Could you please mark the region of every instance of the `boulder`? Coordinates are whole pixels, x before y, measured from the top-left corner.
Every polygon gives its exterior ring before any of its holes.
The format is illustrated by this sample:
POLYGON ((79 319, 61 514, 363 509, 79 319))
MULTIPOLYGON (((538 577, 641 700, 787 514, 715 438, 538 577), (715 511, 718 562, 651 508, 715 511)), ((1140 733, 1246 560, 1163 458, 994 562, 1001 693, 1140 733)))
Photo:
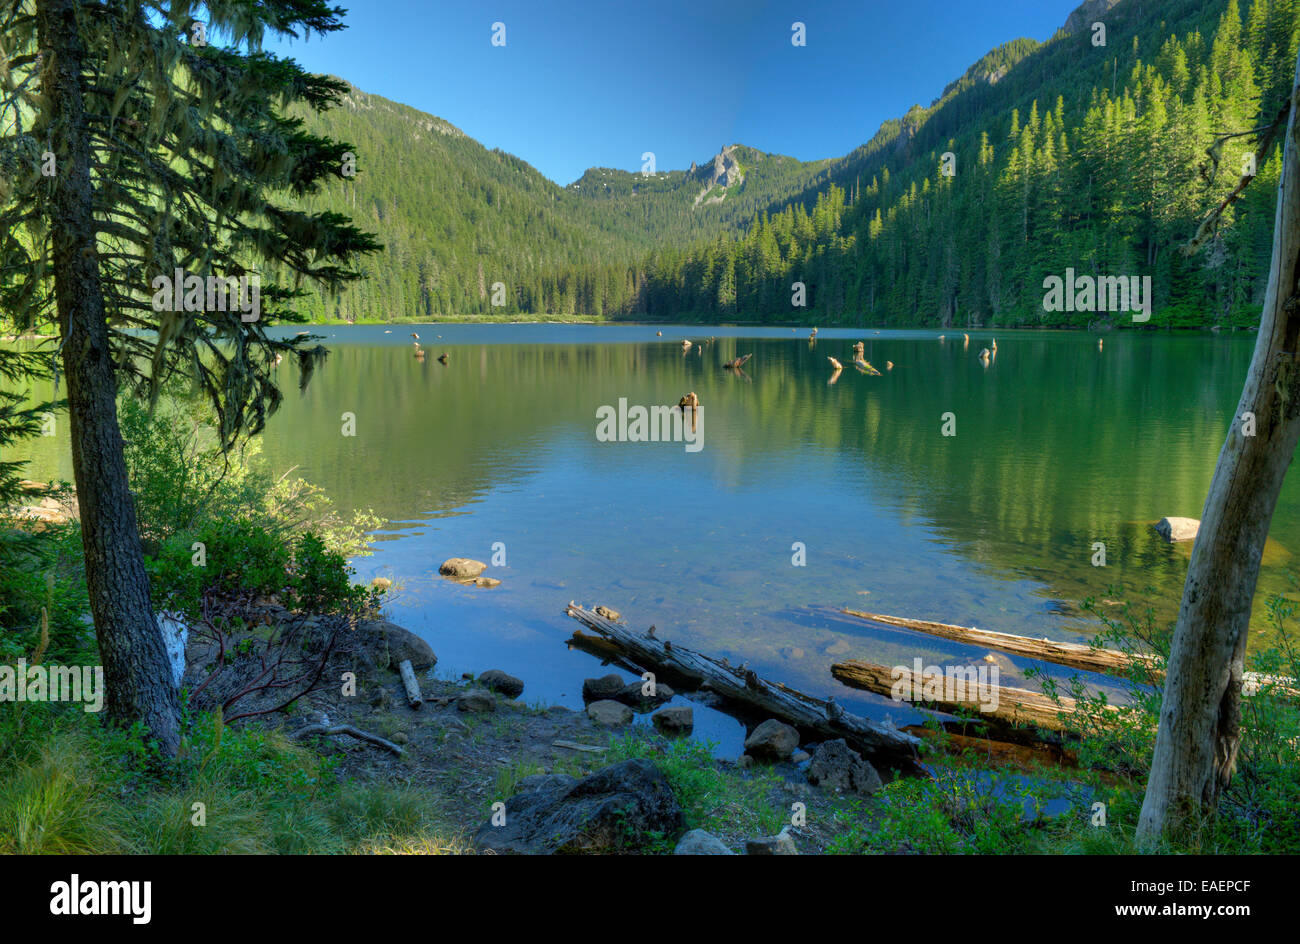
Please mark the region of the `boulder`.
POLYGON ((499 579, 483 576, 479 576, 474 581, 474 586, 481 588, 493 588, 500 585, 501 581, 499 579))
POLYGON ((1198 533, 1200 520, 1182 517, 1164 517, 1155 526, 1156 532, 1167 542, 1174 543, 1193 540, 1198 533))
POLYGON ((616 699, 622 691, 626 683, 622 677, 612 673, 599 678, 589 678, 583 681, 582 693, 584 700, 588 701, 604 699, 616 699))
POLYGON ((648 760, 633 759, 602 769, 575 783, 553 779, 540 789, 518 793, 505 802, 504 825, 494 826, 490 820, 478 830, 474 841, 480 848, 501 854, 601 853, 637 850, 662 836, 676 834, 684 825, 684 814, 664 774, 648 760))
POLYGON ((415 670, 426 670, 437 664, 437 657, 429 644, 412 632, 386 620, 377 620, 360 624, 360 628, 372 653, 374 664, 381 668, 390 667, 394 669, 404 660, 410 660, 415 670))
POLYGON ((794 842, 787 829, 775 836, 752 839, 746 841, 746 855, 795 855, 799 854, 794 842))
POLYGON ((809 766, 807 777, 810 783, 840 792, 870 795, 880 790, 884 786, 876 770, 856 752, 849 748, 845 739, 837 739, 819 744, 809 766))
POLYGON ((466 558, 450 558, 439 567, 439 573, 444 576, 460 579, 472 579, 478 577, 487 567, 486 563, 466 558))
POLYGON ((521 779, 517 785, 516 794, 540 791, 568 790, 579 782, 577 777, 561 774, 535 774, 521 779))
POLYGON ((627 706, 613 700, 597 700, 588 705, 587 710, 588 716, 599 725, 613 727, 622 726, 631 722, 633 718, 632 712, 627 706))
POLYGON ((524 691, 524 682, 517 678, 497 669, 493 669, 482 673, 476 680, 486 688, 512 699, 518 697, 524 691))
POLYGON ((757 726, 744 742, 744 752, 757 760, 779 761, 788 759, 799 744, 799 735, 796 729, 775 719, 768 719, 757 726))
POLYGON ((671 706, 662 709, 651 716, 651 721, 658 730, 666 734, 687 734, 693 729, 693 709, 689 706, 671 706))
POLYGON ((496 710, 496 702, 494 697, 488 692, 481 689, 472 689, 457 696, 456 705, 461 712, 487 712, 496 710))
POLYGON ((720 839, 701 829, 694 829, 687 832, 682 836, 674 850, 674 855, 735 855, 720 839))

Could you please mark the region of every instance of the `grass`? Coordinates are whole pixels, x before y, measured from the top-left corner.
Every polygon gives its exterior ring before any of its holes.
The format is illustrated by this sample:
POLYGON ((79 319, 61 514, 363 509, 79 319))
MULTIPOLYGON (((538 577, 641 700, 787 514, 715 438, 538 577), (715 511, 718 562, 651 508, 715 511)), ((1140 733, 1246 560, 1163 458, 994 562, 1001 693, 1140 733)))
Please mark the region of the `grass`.
POLYGON ((183 757, 165 769, 156 764, 136 733, 107 731, 82 711, 55 712, 42 705, 48 725, 30 725, 18 744, 11 741, 0 783, 0 854, 298 854, 465 850, 459 831, 439 819, 431 797, 419 789, 383 783, 338 783, 331 762, 270 732, 225 730, 208 715, 191 725, 183 757))

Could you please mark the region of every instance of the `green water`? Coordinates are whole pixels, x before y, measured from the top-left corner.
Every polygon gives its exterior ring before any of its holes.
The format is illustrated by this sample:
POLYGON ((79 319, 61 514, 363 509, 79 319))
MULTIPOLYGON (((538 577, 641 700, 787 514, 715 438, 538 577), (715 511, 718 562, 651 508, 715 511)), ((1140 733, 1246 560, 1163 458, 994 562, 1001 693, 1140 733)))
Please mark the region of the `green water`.
MULTIPOLYGON (((1095 335, 997 332, 997 357, 985 368, 977 357, 990 333, 937 340, 937 332, 822 331, 813 347, 805 329, 670 329, 560 325, 417 325, 430 356, 415 360, 407 327, 321 328, 333 353, 302 396, 285 365, 286 404, 268 425, 263 450, 277 472, 294 465, 344 507, 368 507, 391 520, 372 557, 356 562, 360 578, 385 575, 401 584, 390 615, 434 644, 442 675, 502 668, 526 679, 525 698, 578 704, 581 679, 598 671, 596 659, 564 646, 576 624, 561 614, 569 600, 615 607, 635 626, 657 625, 659 635, 751 666, 779 680, 903 724, 916 718, 906 708, 841 688, 828 674, 831 661, 855 656, 886 664, 970 659, 983 653, 899 631, 870 629, 831 617, 825 608, 845 606, 1051 638, 1083 640, 1097 627, 1078 607, 1087 595, 1150 601, 1166 620, 1175 615, 1190 548, 1162 543, 1149 526, 1163 515, 1197 517, 1252 354, 1254 336, 1107 335, 1100 351, 1095 335), (596 433, 599 406, 673 404, 690 390, 700 396, 702 449, 690 453, 683 443, 599 442, 596 433), (488 591, 440 580, 436 568, 448 556, 490 560, 500 541, 507 565, 488 571, 504 582, 488 591), (860 339, 883 376, 864 376, 849 365, 833 383, 828 354, 850 363, 850 345, 860 339), (717 342, 682 354, 679 339, 712 336, 717 342), (721 362, 752 352, 742 374, 721 369, 721 362), (1093 542, 1105 542, 1107 566, 1093 567, 1093 542), (356 414, 356 436, 342 436, 343 413, 356 414), (955 413, 956 436, 942 436, 942 415, 955 413), (796 541, 806 547, 806 566, 792 565, 796 541)), ((1284 588, 1300 539, 1300 483, 1291 477, 1274 518, 1254 624, 1262 634, 1265 592, 1284 588)), ((33 476, 71 475, 64 441, 38 441, 33 476)), ((708 716, 702 735, 732 739, 733 723, 708 716)))

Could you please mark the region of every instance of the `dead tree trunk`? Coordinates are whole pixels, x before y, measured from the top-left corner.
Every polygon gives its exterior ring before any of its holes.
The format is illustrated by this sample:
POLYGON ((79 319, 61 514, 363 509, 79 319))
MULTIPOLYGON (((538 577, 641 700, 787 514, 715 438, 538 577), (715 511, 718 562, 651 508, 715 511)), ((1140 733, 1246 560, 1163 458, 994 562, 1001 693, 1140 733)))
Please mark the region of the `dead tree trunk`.
POLYGON ((1236 414, 1217 463, 1189 567, 1169 661, 1152 768, 1138 826, 1138 838, 1147 842, 1164 834, 1177 835, 1201 816, 1212 813, 1234 770, 1240 739, 1240 716, 1247 631, 1263 547, 1283 480, 1300 438, 1300 285, 1300 143, 1295 111, 1300 93, 1300 66, 1298 62, 1285 140, 1270 273, 1257 343, 1236 414))
POLYGON ((759 715, 772 717, 826 739, 844 738, 854 749, 876 762, 911 771, 917 770, 918 739, 888 724, 883 724, 852 714, 831 700, 821 700, 778 683, 763 679, 745 665, 735 666, 654 636, 654 628, 643 634, 575 603, 569 603, 566 614, 599 633, 637 665, 659 672, 667 672, 694 685, 708 684, 712 691, 724 699, 759 715))
POLYGON ((141 722, 165 755, 173 755, 179 746, 179 701, 164 643, 152 610, 116 410, 116 383, 98 264, 90 138, 84 111, 84 52, 75 0, 40 0, 36 7, 39 42, 45 58, 42 85, 51 144, 58 168, 50 215, 55 293, 67 390, 74 475, 80 507, 88 593, 106 678, 108 719, 118 723, 141 722))

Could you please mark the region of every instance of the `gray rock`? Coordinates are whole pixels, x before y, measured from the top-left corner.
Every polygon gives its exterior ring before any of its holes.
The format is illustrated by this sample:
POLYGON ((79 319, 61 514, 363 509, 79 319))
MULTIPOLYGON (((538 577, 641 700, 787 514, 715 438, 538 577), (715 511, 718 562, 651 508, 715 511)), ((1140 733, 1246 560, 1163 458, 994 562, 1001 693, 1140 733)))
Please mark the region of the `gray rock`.
POLYGON ((437 657, 429 644, 411 631, 386 620, 376 620, 361 624, 360 628, 374 655, 374 664, 382 668, 390 667, 395 670, 401 661, 409 659, 414 669, 424 671, 436 665, 437 657))
POLYGON ((584 680, 582 690, 583 698, 588 701, 604 699, 616 699, 622 691, 626 683, 622 677, 612 673, 599 678, 589 678, 584 680))
POLYGON ((788 759, 799 744, 799 735, 796 729, 775 719, 768 719, 757 726, 744 742, 745 753, 758 760, 778 761, 788 759))
POLYGON ((772 837, 762 837, 746 841, 746 855, 799 855, 798 851, 793 839, 785 829, 777 835, 772 837))
POLYGON ((1193 540, 1197 535, 1199 528, 1200 520, 1182 517, 1164 517, 1155 526, 1156 532, 1166 541, 1170 543, 1193 540))
POLYGON ((809 760, 811 756, 807 751, 800 750, 793 753, 791 757, 792 763, 799 764, 809 760))
POLYGON ((587 708, 587 714, 595 722, 603 726, 615 727, 629 724, 633 718, 633 714, 627 706, 613 700, 599 700, 591 703, 587 708))
POLYGON ((687 734, 693 729, 693 710, 690 705, 684 706, 671 706, 662 709, 651 716, 651 720, 657 729, 668 734, 687 734))
POLYGON ((490 693, 481 689, 472 689, 459 695, 456 700, 456 707, 463 712, 487 712, 496 710, 496 700, 490 693))
POLYGON ((817 749, 808 770, 807 776, 809 783, 842 792, 870 795, 880 790, 883 786, 880 776, 871 764, 850 748, 843 738, 822 743, 817 749))
POLYGON ((499 853, 545 854, 560 853, 599 853, 638 850, 659 836, 676 834, 684 825, 684 814, 664 774, 648 760, 634 759, 608 767, 570 785, 555 779, 542 789, 519 793, 505 802, 505 825, 493 826, 490 820, 479 829, 474 840, 480 848, 499 853))
POLYGON ((656 683, 654 695, 648 695, 643 693, 644 682, 638 681, 624 685, 615 697, 619 701, 630 706, 635 710, 647 711, 659 706, 672 699, 675 694, 674 690, 668 685, 656 683))
POLYGON ((497 669, 493 669, 482 673, 477 680, 486 688, 510 698, 516 698, 524 691, 524 682, 517 678, 497 669))
POLYGON ((579 782, 577 778, 568 775, 558 774, 537 774, 524 778, 519 781, 516 794, 540 791, 568 790, 579 782))
POLYGON ((687 832, 682 836, 674 850, 674 855, 735 855, 720 839, 701 829, 694 829, 687 832))
POLYGON ((438 570, 441 575, 458 579, 472 579, 477 577, 488 567, 485 563, 471 559, 463 558, 451 558, 444 562, 438 570))

